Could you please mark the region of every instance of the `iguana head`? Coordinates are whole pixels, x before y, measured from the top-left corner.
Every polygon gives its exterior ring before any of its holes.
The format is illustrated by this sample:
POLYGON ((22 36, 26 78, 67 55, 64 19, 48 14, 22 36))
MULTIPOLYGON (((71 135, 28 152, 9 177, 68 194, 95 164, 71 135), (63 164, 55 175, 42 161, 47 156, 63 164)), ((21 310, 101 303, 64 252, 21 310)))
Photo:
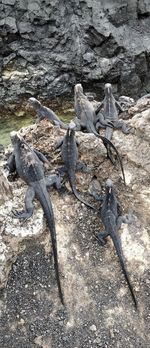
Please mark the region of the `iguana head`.
POLYGON ((112 85, 110 83, 106 83, 105 86, 105 95, 107 96, 111 96, 112 94, 112 85))
POLYGON ((20 143, 23 138, 20 136, 18 132, 14 131, 13 130, 10 134, 11 141, 14 146, 16 143, 20 143))
POLYGON ((68 127, 70 130, 74 130, 76 126, 76 125, 73 120, 71 120, 68 126, 68 127))
POLYGON ((74 92, 77 93, 83 93, 83 88, 81 84, 76 84, 74 88, 74 92))
POLYGON ((41 104, 36 98, 32 97, 28 99, 29 104, 37 110, 41 107, 41 104))
POLYGON ((74 120, 71 120, 68 126, 67 131, 67 136, 70 136, 68 137, 73 136, 75 135, 75 129, 76 125, 75 124, 73 121, 74 120))
POLYGON ((111 179, 107 179, 105 184, 106 190, 107 193, 108 191, 110 194, 113 187, 113 183, 111 179))
POLYGON ((12 144, 16 150, 20 153, 22 152, 23 153, 27 153, 28 149, 28 145, 27 144, 23 138, 18 132, 14 131, 13 130, 10 134, 10 136, 12 144))

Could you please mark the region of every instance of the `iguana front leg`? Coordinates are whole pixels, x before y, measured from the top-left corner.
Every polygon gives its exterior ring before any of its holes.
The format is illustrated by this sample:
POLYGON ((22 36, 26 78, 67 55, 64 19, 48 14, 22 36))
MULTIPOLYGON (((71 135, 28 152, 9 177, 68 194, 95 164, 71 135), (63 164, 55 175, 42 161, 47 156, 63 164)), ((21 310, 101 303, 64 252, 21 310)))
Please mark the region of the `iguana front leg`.
POLYGON ((11 212, 13 213, 13 217, 16 218, 20 219, 24 218, 22 219, 27 219, 31 217, 33 213, 33 200, 35 196, 35 192, 33 188, 32 187, 28 187, 25 197, 25 206, 26 210, 24 211, 17 212, 19 211, 11 212))
POLYGON ((10 173, 12 173, 16 171, 16 167, 15 156, 13 152, 9 157, 6 164, 6 168, 8 169, 10 173))
POLYGON ((49 162, 45 155, 43 154, 39 151, 35 149, 34 150, 35 154, 37 155, 41 162, 46 163, 44 162, 48 163, 49 162))
POLYGON ((60 176, 64 176, 65 175, 67 170, 66 169, 65 165, 63 166, 62 166, 58 168, 57 167, 57 171, 60 176))
POLYGON ((103 106, 104 103, 102 101, 95 110, 95 114, 97 115, 103 106))
POLYGON ((122 112, 124 111, 122 107, 121 108, 121 104, 117 101, 115 101, 115 103, 121 113, 122 112))
POLYGON ((131 224, 133 221, 133 217, 129 214, 125 214, 127 215, 122 215, 118 216, 118 217, 116 222, 117 226, 118 231, 120 227, 121 227, 122 223, 131 224))
POLYGON ((63 139, 59 139, 56 143, 54 147, 54 151, 55 150, 59 149, 62 145, 63 143, 63 139))

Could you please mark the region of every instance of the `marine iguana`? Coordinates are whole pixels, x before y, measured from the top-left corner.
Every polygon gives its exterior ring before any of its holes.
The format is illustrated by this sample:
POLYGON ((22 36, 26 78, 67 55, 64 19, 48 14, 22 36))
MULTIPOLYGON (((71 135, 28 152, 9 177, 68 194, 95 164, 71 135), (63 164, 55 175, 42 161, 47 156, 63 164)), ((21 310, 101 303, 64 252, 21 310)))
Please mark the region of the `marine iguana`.
POLYGON ((37 151, 35 153, 21 136, 16 133, 18 132, 10 132, 11 140, 14 147, 14 150, 12 155, 8 162, 8 164, 10 171, 14 171, 15 168, 20 177, 28 184, 28 187, 25 198, 25 204, 26 210, 21 212, 14 213, 14 217, 19 218, 27 219, 32 216, 33 212, 33 200, 35 196, 39 200, 47 220, 51 236, 52 246, 54 258, 54 266, 56 275, 57 283, 59 294, 62 304, 64 304, 63 295, 59 275, 59 271, 57 251, 56 233, 55 226, 54 216, 51 202, 47 191, 47 187, 55 183, 57 187, 60 187, 60 177, 54 174, 54 175, 49 177, 45 177, 44 174, 43 165, 41 161, 45 161, 45 157, 37 151))
MULTIPOLYGON (((87 132, 92 133, 103 141, 104 146, 108 149, 108 145, 115 150, 118 159, 121 167, 124 182, 125 184, 125 177, 121 158, 116 148, 109 139, 98 134, 94 126, 94 122, 96 122, 96 117, 94 109, 92 104, 83 93, 83 89, 81 84, 77 84, 74 89, 75 95, 75 112, 77 117, 76 117, 74 121, 76 125, 76 130, 87 130, 87 132)), ((111 123, 108 119, 108 121, 104 121, 105 125, 109 125, 109 127, 111 127, 111 123)), ((109 157, 112 163, 114 164, 114 162, 111 155, 111 157, 109 157)))
POLYGON ((101 208, 101 218, 103 223, 105 227, 105 231, 103 233, 99 232, 96 236, 100 244, 103 245, 106 243, 105 239, 108 235, 109 236, 111 237, 115 247, 121 266, 124 275, 126 280, 133 300, 135 307, 137 307, 137 303, 133 290, 132 286, 130 282, 123 258, 123 256, 120 239, 118 235, 117 236, 117 232, 120 227, 122 222, 128 222, 129 224, 129 220, 125 219, 121 214, 121 208, 117 200, 117 198, 115 194, 112 181, 109 178, 106 182, 106 194, 103 199, 102 197, 103 202, 101 208))
POLYGON ((71 121, 65 136, 63 140, 60 141, 56 148, 62 147, 61 148, 61 155, 64 163, 64 167, 60 169, 67 173, 68 180, 73 193, 78 200, 83 203, 88 207, 94 210, 97 210, 93 206, 83 200, 78 193, 76 188, 75 181, 76 181, 75 176, 75 172, 77 168, 78 153, 77 142, 75 138, 75 125, 73 121, 71 121))
POLYGON ((50 122, 56 126, 58 126, 64 129, 66 129, 68 128, 67 124, 63 123, 59 118, 51 109, 44 106, 36 99, 36 98, 32 97, 28 99, 29 104, 36 110, 39 121, 40 121, 45 118, 49 120, 50 122))
MULTIPOLYGON (((96 129, 99 129, 99 127, 106 128, 105 135, 107 139, 111 140, 113 132, 112 124, 114 128, 121 129, 124 134, 128 134, 129 133, 131 128, 126 125, 123 121, 119 121, 117 106, 120 111, 123 111, 120 104, 115 99, 112 92, 112 86, 110 83, 106 83, 108 84, 105 84, 105 97, 101 104, 100 104, 95 112, 97 115, 103 106, 103 114, 104 120, 102 120, 102 116, 100 113, 100 116, 99 121, 97 118, 96 129), (105 122, 107 122, 110 121, 111 123, 111 127, 108 123, 106 126, 105 122)), ((107 146, 107 153, 108 159, 109 157, 112 162, 112 154, 110 148, 110 146, 107 146)))

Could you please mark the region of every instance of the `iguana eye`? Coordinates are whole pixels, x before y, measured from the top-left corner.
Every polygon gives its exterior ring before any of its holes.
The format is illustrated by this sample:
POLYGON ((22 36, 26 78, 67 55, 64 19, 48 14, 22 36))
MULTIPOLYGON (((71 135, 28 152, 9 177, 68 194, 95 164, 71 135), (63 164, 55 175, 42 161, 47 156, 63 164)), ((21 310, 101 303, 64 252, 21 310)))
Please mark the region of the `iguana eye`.
POLYGON ((23 143, 19 146, 22 148, 24 148, 24 144, 23 143))

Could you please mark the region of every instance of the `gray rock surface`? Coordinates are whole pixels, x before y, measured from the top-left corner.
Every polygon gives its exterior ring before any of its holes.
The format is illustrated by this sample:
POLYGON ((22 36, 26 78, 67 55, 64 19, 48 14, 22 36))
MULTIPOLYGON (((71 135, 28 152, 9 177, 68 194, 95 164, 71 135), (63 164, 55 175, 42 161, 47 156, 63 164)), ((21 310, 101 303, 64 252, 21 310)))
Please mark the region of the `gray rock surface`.
POLYGON ((11 186, 8 180, 6 175, 5 175, 4 171, 0 169, 0 205, 4 203, 4 202, 8 200, 9 199, 7 198, 12 196, 12 191, 11 186))
POLYGON ((44 99, 53 98, 59 95, 70 94, 75 83, 82 82, 87 90, 96 90, 102 98, 104 82, 112 83, 116 93, 136 97, 145 92, 150 92, 150 86, 149 82, 150 76, 150 5, 148 0, 118 0, 112 1, 92 0, 63 1, 53 0, 49 1, 45 0, 2 0, 0 7, 1 18, 0 23, 0 69, 1 73, 0 84, 0 103, 5 100, 9 103, 19 102, 22 97, 39 96, 44 99))
MULTIPOLYGON (((105 180, 110 176, 113 181, 124 213, 129 213, 133 216, 131 225, 123 224, 119 232, 124 256, 139 306, 136 314, 113 246, 109 238, 105 247, 100 247, 95 239, 94 233, 104 229, 96 212, 92 212, 79 202, 75 198, 66 184, 67 190, 59 193, 52 188, 50 192, 55 215, 61 276, 66 306, 62 308, 58 296, 52 257, 50 238, 43 216, 42 210, 38 202, 34 201, 35 207, 33 217, 24 223, 16 221, 11 215, 11 209, 22 209, 26 186, 18 177, 11 184, 13 192, 13 198, 1 205, 0 220, 1 231, 0 236, 0 283, 2 288, 0 305, 1 313, 1 324, 0 345, 4 348, 65 348, 107 348, 123 348, 130 347, 145 348, 150 340, 149 305, 150 282, 149 277, 149 230, 150 218, 149 214, 150 196, 149 183, 150 161, 150 138, 150 101, 141 100, 129 110, 128 120, 123 121, 134 127, 134 133, 127 135, 116 129, 113 134, 113 141, 123 157, 127 186, 124 186, 120 176, 120 168, 114 168, 106 158, 106 151, 99 140, 92 134, 77 133, 77 137, 80 142, 79 149, 80 160, 87 164, 89 170, 85 173, 76 172, 76 181, 78 189, 84 198, 99 207, 90 194, 93 190, 103 194, 105 180)), ((51 162, 45 173, 50 172, 62 164, 58 149, 54 154, 54 146, 59 138, 64 135, 64 130, 52 127, 46 119, 39 124, 25 128, 20 131, 30 143, 45 154, 51 162)))

